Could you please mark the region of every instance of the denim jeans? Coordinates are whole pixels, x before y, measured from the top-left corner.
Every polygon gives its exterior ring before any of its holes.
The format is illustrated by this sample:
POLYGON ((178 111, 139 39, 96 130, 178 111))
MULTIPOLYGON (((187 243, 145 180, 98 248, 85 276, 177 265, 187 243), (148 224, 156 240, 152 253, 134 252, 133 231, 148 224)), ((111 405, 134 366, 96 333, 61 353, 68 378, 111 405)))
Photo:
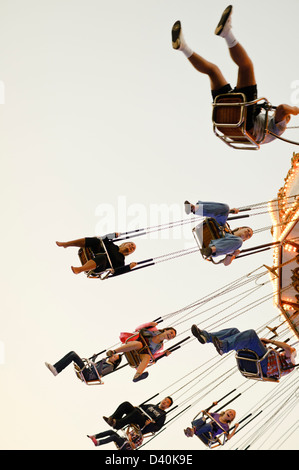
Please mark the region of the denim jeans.
MULTIPOLYGON (((228 328, 212 333, 205 331, 203 332, 207 339, 207 342, 212 342, 212 337, 215 336, 222 342, 222 349, 225 354, 233 350, 245 349, 249 349, 257 353, 260 359, 268 350, 263 344, 257 335, 255 330, 251 329, 241 332, 236 328, 228 328)), ((266 374, 267 370, 267 366, 268 358, 261 362, 261 366, 264 374, 266 374)))
POLYGON ((199 206, 195 212, 196 215, 204 217, 211 217, 215 218, 218 223, 222 226, 226 223, 229 213, 229 206, 225 204, 221 203, 213 202, 207 202, 199 201, 195 204, 199 206))
MULTIPOLYGON (((196 205, 199 206, 195 212, 196 215, 204 217, 211 217, 215 219, 219 225, 224 226, 227 220, 229 213, 229 206, 223 203, 198 201, 196 205)), ((226 232, 224 238, 215 239, 210 242, 209 246, 215 246, 216 250, 214 256, 219 256, 228 254, 233 252, 241 247, 243 242, 241 238, 226 232)))
POLYGON ((201 418, 193 421, 191 422, 192 426, 196 428, 195 433, 198 436, 205 433, 212 432, 213 430, 212 424, 211 422, 207 423, 201 418))

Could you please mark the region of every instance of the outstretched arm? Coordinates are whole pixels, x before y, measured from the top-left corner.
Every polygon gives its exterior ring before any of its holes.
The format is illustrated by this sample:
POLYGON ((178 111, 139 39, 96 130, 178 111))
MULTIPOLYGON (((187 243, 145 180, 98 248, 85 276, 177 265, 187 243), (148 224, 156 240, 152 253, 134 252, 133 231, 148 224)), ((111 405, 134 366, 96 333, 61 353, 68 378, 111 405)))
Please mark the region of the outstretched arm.
POLYGON ((236 423, 232 432, 227 435, 227 440, 230 440, 234 435, 237 430, 238 426, 239 428, 239 423, 236 423))
POLYGON ((299 108, 295 106, 291 106, 286 104, 282 104, 278 106, 275 113, 275 123, 280 122, 289 117, 289 120, 291 115, 298 115, 299 113, 299 108))
POLYGON ((286 343, 268 339, 262 338, 261 341, 265 344, 270 343, 277 347, 284 349, 286 356, 286 358, 290 358, 292 354, 293 353, 297 350, 286 343))

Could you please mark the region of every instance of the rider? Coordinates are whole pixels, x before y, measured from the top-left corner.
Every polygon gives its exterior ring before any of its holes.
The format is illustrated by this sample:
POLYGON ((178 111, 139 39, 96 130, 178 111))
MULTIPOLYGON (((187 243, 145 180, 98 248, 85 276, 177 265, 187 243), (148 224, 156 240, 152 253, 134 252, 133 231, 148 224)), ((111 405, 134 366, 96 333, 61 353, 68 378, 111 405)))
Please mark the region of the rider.
MULTIPOLYGON (((183 35, 180 21, 175 22, 172 29, 172 47, 176 50, 181 50, 197 71, 208 76, 210 80, 213 101, 219 95, 235 92, 243 93, 246 97, 246 101, 253 101, 257 99, 257 87, 253 63, 245 50, 235 37, 232 30, 231 19, 233 7, 230 4, 224 11, 215 31, 215 34, 224 38, 227 44, 231 58, 238 67, 238 77, 235 89, 228 83, 218 66, 208 61, 193 51, 186 42, 183 35)), ((299 107, 282 104, 276 107, 274 115, 269 118, 268 125, 268 130, 279 136, 285 131, 287 124, 290 120, 292 115, 299 115, 299 107)), ((265 123, 265 114, 259 114, 256 106, 249 106, 247 109, 247 119, 246 128, 249 134, 258 141, 262 140, 265 123)), ((276 138, 267 132, 264 140, 259 143, 263 144, 273 141, 276 138)))

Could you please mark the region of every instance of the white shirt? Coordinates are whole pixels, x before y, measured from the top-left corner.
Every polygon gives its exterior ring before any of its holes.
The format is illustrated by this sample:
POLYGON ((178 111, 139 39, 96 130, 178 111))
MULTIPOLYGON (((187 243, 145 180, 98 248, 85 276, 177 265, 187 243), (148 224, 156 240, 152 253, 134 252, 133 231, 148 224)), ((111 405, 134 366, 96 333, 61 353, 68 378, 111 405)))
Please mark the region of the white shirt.
MULTIPOLYGON (((265 123, 265 113, 260 113, 255 119, 253 130, 254 137, 258 142, 263 139, 263 135, 265 123)), ((275 134, 279 136, 285 131, 287 123, 286 124, 286 119, 278 123, 275 123, 275 117, 274 115, 268 118, 268 129, 275 134)), ((266 133, 265 140, 260 144, 265 144, 275 140, 275 137, 270 134, 266 133)))

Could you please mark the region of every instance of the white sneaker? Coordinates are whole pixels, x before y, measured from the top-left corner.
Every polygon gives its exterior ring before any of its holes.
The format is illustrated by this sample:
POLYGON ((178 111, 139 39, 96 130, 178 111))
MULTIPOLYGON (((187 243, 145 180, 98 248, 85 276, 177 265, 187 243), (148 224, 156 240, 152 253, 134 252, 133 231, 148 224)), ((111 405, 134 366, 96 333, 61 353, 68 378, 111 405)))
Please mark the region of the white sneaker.
POLYGON ((186 201, 184 202, 185 212, 188 216, 190 213, 195 214, 195 206, 188 201, 186 201))
POLYGON ((232 26, 231 23, 231 18, 233 9, 232 5, 229 5, 224 11, 218 24, 215 30, 215 35, 222 36, 220 37, 225 37, 232 26))
POLYGON ((58 373, 55 367, 50 364, 46 362, 45 363, 46 367, 51 371, 54 376, 57 376, 58 374, 58 373))

